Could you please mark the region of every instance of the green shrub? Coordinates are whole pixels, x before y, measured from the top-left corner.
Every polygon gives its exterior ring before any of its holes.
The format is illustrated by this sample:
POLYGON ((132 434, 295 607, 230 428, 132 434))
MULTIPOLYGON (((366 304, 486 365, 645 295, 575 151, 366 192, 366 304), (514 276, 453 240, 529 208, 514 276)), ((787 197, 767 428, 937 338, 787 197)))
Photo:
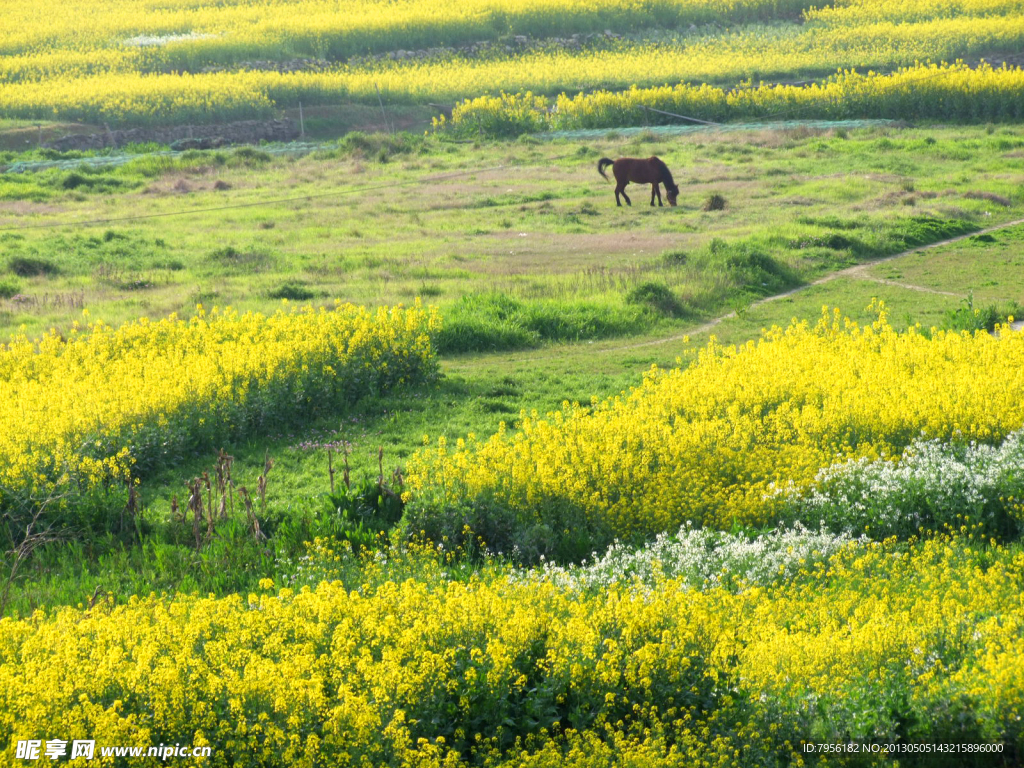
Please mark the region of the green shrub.
POLYGON ((13 257, 8 264, 8 270, 18 276, 23 277, 51 276, 58 273, 59 269, 53 262, 43 259, 31 257, 13 257))
POLYGON ((684 318, 693 314, 665 284, 651 282, 645 282, 631 290, 626 297, 626 303, 649 307, 661 315, 677 318, 684 318))
POLYGON ((21 292, 21 286, 17 281, 6 279, 4 280, 0 280, 0 299, 9 299, 21 292))
POLYGON ((79 170, 64 174, 49 176, 50 185, 64 190, 71 191, 82 189, 95 192, 101 192, 138 187, 142 182, 137 179, 126 179, 120 176, 123 172, 118 169, 111 171, 109 167, 79 166, 79 170))
POLYGON ((857 250, 860 244, 856 239, 834 232, 830 232, 822 235, 811 235, 803 236, 789 243, 790 247, 797 249, 802 249, 818 247, 825 248, 832 250, 847 250, 845 249, 857 250))
MULTIPOLYGON (((239 165, 247 167, 258 167, 266 165, 271 162, 271 155, 264 151, 249 147, 243 147, 234 151, 231 155, 228 164, 237 166, 239 165)), ((198 158, 205 159, 201 153, 198 158)), ((187 153, 184 157, 188 157, 187 153)))
POLYGON ((393 155, 409 153, 422 144, 422 139, 407 133, 388 134, 382 133, 369 134, 358 131, 346 134, 339 142, 338 147, 346 153, 366 158, 372 158, 380 162, 386 162, 393 155))
POLYGON ((268 292, 268 297, 272 299, 295 301, 306 301, 315 298, 317 294, 304 285, 297 283, 288 282, 268 292))
POLYGON ((72 172, 64 177, 61 183, 62 188, 69 190, 76 189, 81 186, 92 186, 92 180, 90 180, 78 173, 72 172))
POLYGON ((725 265, 730 275, 741 289, 760 295, 769 295, 796 286, 800 282, 793 270, 762 251, 746 243, 742 243, 727 247, 725 265))

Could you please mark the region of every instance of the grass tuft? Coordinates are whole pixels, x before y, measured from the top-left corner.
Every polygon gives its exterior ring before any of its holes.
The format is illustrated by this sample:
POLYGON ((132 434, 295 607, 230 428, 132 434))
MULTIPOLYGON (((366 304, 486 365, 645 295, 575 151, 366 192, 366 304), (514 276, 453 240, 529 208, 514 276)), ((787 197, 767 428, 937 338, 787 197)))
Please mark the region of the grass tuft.
POLYGON ((721 194, 713 193, 707 197, 703 204, 701 209, 706 212, 724 210, 726 207, 726 200, 721 194))

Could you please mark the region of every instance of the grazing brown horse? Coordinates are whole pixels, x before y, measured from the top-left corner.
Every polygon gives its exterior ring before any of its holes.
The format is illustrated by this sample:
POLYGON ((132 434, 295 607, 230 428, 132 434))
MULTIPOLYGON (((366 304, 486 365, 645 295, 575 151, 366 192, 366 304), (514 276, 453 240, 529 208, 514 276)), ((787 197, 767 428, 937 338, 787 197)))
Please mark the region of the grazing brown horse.
POLYGON ((606 179, 605 167, 611 164, 616 183, 615 192, 617 205, 621 207, 620 194, 625 200, 627 205, 631 205, 631 201, 624 191, 629 182, 641 184, 652 184, 651 207, 657 197, 658 205, 662 207, 662 202, 659 184, 664 183, 666 190, 666 195, 670 206, 675 206, 679 191, 667 166, 657 157, 653 156, 647 159, 629 158, 621 158, 614 161, 608 158, 603 158, 598 161, 598 172, 606 179))

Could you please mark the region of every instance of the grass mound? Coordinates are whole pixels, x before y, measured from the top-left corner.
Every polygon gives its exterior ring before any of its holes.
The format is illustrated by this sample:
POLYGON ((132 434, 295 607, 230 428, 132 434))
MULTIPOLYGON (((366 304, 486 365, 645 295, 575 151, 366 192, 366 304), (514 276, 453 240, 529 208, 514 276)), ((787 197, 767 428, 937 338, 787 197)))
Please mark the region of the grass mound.
POLYGON ((446 311, 443 328, 436 334, 435 343, 438 353, 458 353, 522 349, 553 341, 575 341, 604 338, 640 332, 651 325, 651 317, 641 309, 612 304, 581 301, 524 301, 499 293, 468 294, 446 311))

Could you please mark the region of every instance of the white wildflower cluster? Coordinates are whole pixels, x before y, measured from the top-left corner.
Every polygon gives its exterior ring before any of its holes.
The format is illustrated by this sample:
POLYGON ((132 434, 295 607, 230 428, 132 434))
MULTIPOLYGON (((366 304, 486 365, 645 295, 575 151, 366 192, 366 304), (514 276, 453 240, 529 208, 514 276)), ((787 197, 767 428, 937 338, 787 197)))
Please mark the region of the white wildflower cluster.
POLYGON ((216 38, 217 35, 209 33, 191 32, 176 34, 171 33, 154 35, 139 35, 134 37, 128 38, 123 41, 125 45, 137 47, 164 46, 175 43, 216 38))
POLYGON ((581 591, 618 585, 651 589, 659 588, 668 580, 678 580, 692 587, 702 588, 739 583, 765 585, 792 575, 819 562, 827 562, 837 551, 863 543, 844 533, 835 534, 822 530, 815 532, 798 525, 791 528, 781 528, 754 537, 695 527, 687 524, 674 535, 662 534, 644 547, 629 547, 617 542, 591 562, 569 567, 547 564, 523 574, 524 578, 551 581, 559 586, 581 591))
POLYGON ((1017 523, 1007 509, 1006 498, 1020 496, 1024 486, 1024 430, 1010 434, 999 447, 973 443, 959 446, 935 440, 914 442, 898 461, 850 461, 821 470, 809 490, 785 489, 779 493, 787 497, 790 509, 787 516, 810 525, 823 524, 832 530, 869 531, 874 537, 917 533, 920 529, 931 530, 977 526, 989 534, 1015 535, 1017 523))

